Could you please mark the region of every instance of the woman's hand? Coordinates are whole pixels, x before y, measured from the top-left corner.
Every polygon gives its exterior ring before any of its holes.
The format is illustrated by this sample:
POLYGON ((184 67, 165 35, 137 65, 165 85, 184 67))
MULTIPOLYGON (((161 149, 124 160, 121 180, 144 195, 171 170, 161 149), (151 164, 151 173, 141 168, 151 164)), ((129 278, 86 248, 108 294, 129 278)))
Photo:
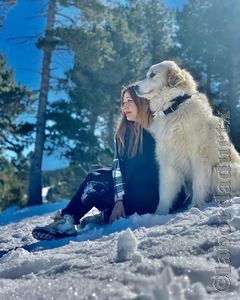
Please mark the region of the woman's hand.
POLYGON ((114 207, 110 216, 109 222, 111 223, 120 218, 121 217, 125 217, 125 211, 123 201, 120 201, 120 200, 116 202, 114 207))

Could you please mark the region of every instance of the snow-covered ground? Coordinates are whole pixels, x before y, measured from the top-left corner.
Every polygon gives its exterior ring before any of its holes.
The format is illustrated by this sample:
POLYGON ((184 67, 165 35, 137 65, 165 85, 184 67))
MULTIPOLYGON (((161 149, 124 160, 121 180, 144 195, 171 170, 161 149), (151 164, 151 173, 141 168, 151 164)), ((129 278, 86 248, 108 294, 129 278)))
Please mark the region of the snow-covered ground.
POLYGON ((38 299, 89 299, 136 299, 140 300, 191 299, 197 300, 204 299, 239 299, 240 289, 239 277, 240 273, 240 198, 234 198, 228 208, 220 208, 217 203, 200 208, 192 208, 187 212, 164 216, 148 215, 140 216, 134 215, 127 219, 120 219, 112 224, 101 227, 94 227, 90 224, 76 237, 56 241, 38 242, 31 235, 31 231, 36 225, 49 223, 51 214, 65 206, 67 202, 61 201, 51 204, 22 209, 12 208, 0 213, 0 300, 21 299, 27 300, 38 299))

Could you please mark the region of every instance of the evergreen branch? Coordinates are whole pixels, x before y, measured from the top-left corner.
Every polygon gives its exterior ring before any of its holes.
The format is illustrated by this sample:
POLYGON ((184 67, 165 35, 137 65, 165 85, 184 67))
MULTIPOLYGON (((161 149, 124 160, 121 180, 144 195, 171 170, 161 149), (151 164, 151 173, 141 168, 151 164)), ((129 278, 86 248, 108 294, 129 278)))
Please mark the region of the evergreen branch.
POLYGON ((15 41, 15 44, 24 44, 34 41, 32 40, 37 40, 39 38, 43 35, 43 32, 30 36, 23 36, 15 37, 7 39, 7 41, 11 41, 9 42, 15 41))
POLYGON ((76 23, 74 19, 72 18, 71 17, 59 12, 57 12, 56 15, 63 17, 70 21, 74 26, 75 24, 76 23))

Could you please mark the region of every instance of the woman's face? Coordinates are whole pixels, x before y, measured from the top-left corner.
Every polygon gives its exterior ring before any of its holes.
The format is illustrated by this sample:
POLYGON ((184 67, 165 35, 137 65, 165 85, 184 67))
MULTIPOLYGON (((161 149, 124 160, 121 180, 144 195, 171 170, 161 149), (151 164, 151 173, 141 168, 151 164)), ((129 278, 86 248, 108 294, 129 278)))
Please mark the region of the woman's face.
POLYGON ((125 115, 128 121, 136 121, 137 119, 138 111, 137 107, 135 103, 131 97, 130 93, 127 90, 124 94, 123 98, 122 107, 121 106, 122 111, 125 115))

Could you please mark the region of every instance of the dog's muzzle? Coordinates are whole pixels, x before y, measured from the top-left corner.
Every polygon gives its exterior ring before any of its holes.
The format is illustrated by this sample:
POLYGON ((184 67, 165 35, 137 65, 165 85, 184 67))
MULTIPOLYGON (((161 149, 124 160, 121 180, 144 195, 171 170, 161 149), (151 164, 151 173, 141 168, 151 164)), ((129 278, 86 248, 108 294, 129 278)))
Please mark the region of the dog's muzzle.
MULTIPOLYGON (((145 99, 146 95, 145 97, 146 93, 142 93, 140 90, 139 85, 135 85, 134 87, 133 85, 133 89, 136 94, 138 97, 142 97, 143 98, 144 97, 145 99)), ((150 100, 147 98, 146 98, 146 99, 150 100)))

